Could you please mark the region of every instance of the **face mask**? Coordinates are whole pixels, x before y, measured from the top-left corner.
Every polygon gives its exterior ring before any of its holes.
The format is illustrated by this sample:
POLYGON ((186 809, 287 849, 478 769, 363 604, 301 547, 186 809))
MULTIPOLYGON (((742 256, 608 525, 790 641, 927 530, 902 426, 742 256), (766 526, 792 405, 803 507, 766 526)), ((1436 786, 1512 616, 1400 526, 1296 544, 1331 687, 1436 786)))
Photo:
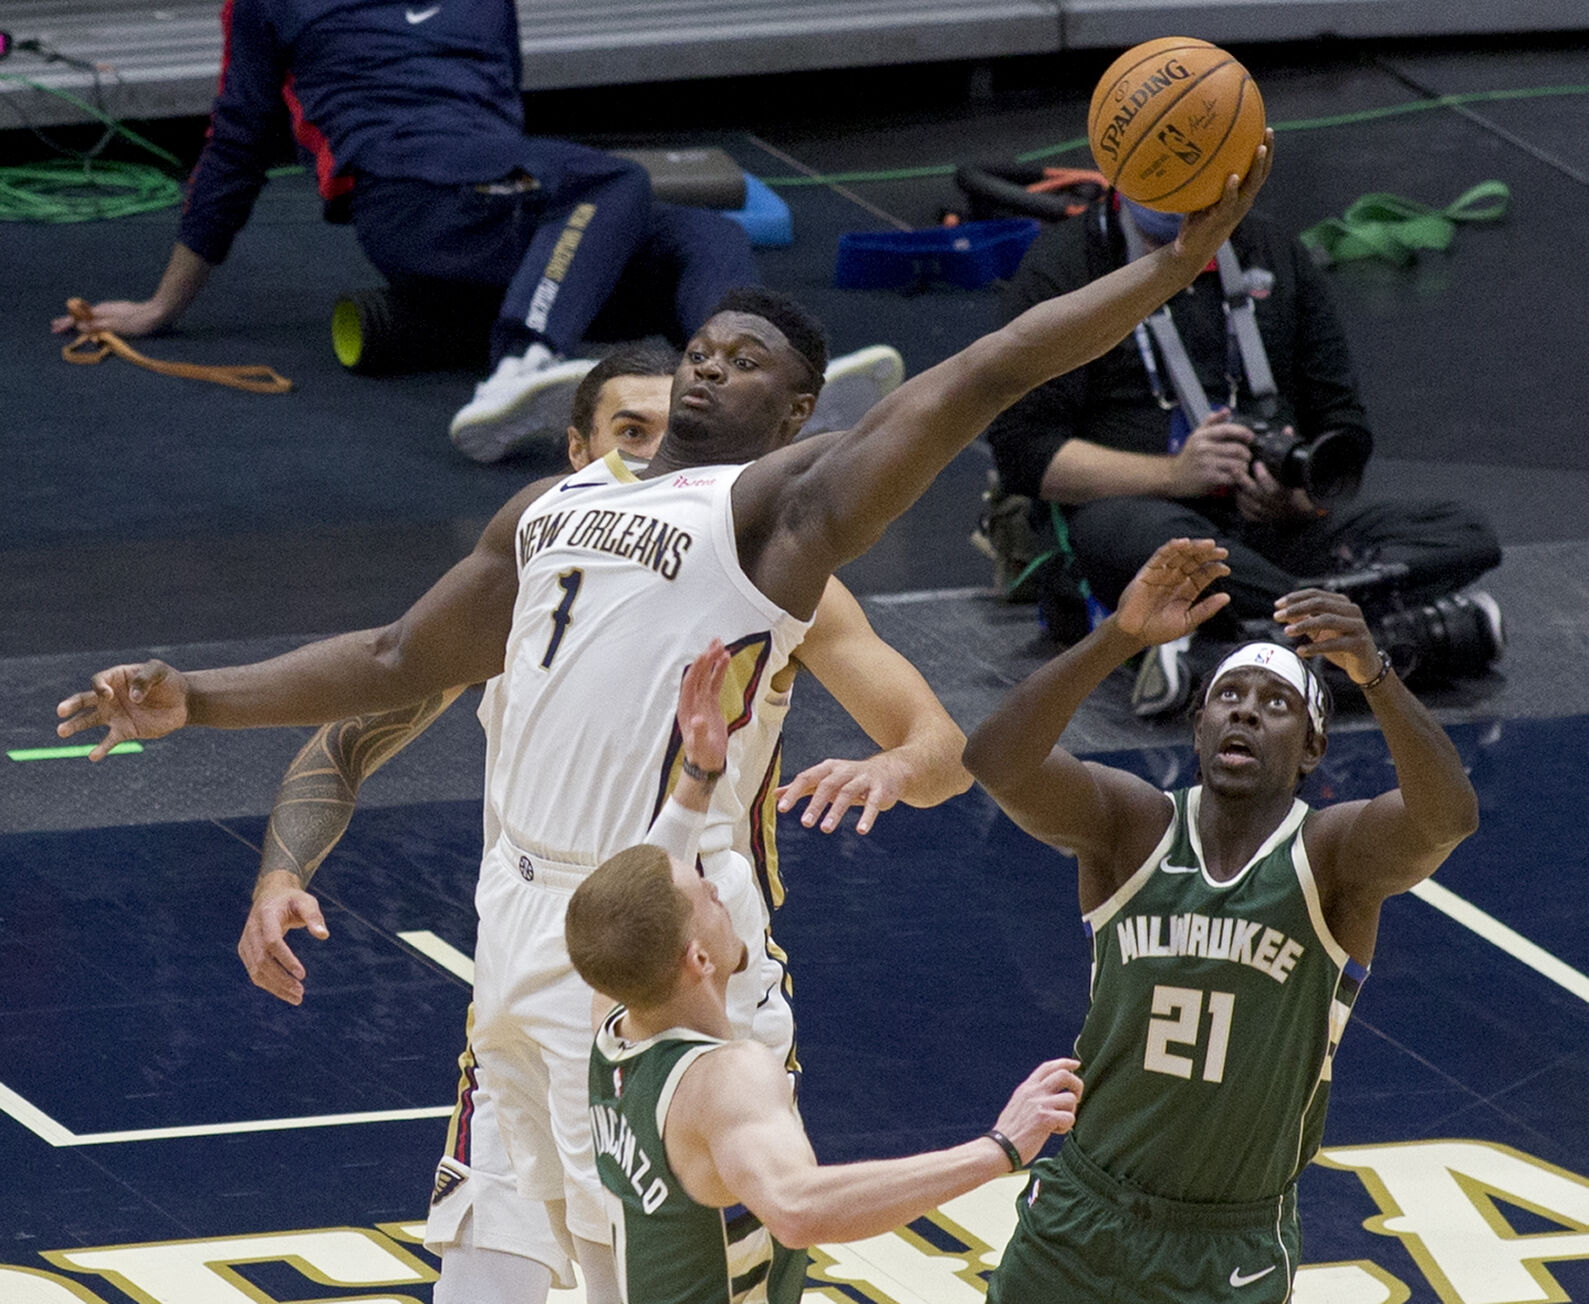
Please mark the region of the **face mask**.
POLYGON ((1160 245, 1172 244, 1179 232, 1182 220, 1182 214, 1160 212, 1147 208, 1121 195, 1121 206, 1129 212, 1131 218, 1144 236, 1160 245))

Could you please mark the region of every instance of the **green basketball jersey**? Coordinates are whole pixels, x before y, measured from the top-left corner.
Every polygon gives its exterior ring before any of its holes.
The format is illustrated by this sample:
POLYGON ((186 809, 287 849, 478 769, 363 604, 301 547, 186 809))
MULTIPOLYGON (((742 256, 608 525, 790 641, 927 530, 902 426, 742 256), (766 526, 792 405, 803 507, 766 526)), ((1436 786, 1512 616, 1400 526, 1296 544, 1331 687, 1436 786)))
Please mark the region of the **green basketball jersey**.
POLYGON ((1309 809, 1300 800, 1241 872, 1225 883, 1212 880, 1204 866, 1197 821, 1201 787, 1170 794, 1175 814, 1162 840, 1133 876, 1084 920, 1092 945, 1091 1006, 1075 1045, 1087 1086, 1074 1134, 1085 1152, 1115 1178, 1150 1193, 1188 1201, 1238 1203, 1278 1196, 1294 1181, 1320 1145, 1334 1053, 1367 970, 1351 959, 1327 928, 1300 831, 1309 809))
POLYGON ((619 1006, 602 1024, 590 1060, 589 1090, 597 1166, 607 1200, 619 1273, 626 1304, 799 1304, 805 1281, 806 1253, 782 1247, 743 1205, 728 1210, 704 1206, 691 1199, 668 1164, 663 1139, 668 1110, 682 1074, 699 1057, 724 1044, 721 1040, 678 1027, 641 1043, 627 1043, 612 1030, 625 1011, 619 1006))

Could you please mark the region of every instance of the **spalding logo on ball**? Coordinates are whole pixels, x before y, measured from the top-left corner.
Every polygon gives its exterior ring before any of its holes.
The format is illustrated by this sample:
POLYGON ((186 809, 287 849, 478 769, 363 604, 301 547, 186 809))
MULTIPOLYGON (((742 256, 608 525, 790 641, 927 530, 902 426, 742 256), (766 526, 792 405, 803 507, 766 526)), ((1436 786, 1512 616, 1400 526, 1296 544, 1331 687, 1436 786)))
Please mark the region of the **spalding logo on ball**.
POLYGON ((1228 175, 1245 176, 1267 125, 1261 96, 1249 73, 1227 52, 1195 37, 1165 37, 1136 46, 1117 59, 1103 75, 1093 95, 1088 116, 1088 136, 1097 166, 1121 194, 1147 207, 1174 213, 1193 212, 1218 202, 1228 175))

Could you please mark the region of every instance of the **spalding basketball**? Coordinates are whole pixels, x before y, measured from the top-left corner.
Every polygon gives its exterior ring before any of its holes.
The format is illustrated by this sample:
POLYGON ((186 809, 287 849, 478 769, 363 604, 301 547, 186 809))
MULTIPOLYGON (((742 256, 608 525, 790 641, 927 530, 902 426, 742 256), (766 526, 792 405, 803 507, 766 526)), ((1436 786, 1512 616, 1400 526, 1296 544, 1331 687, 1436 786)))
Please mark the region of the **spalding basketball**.
POLYGON ((1091 99, 1087 133, 1097 165, 1121 194, 1145 206, 1167 212, 1186 213, 1217 203, 1229 174, 1245 175, 1267 125, 1260 92, 1246 70, 1226 51, 1193 37, 1166 37, 1140 44, 1117 59, 1103 75, 1091 99))

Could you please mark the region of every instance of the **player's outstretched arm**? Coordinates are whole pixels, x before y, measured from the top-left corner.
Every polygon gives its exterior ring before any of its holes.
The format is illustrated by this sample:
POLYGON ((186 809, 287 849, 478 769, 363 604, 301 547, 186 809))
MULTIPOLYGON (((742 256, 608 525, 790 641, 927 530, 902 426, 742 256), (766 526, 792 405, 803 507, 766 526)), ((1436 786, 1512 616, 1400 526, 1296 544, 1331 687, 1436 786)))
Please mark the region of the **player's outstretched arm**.
POLYGON ((348 827, 361 783, 428 727, 463 690, 454 687, 400 710, 341 721, 321 727, 294 758, 281 782, 267 828, 250 912, 238 944, 238 953, 254 984, 292 1004, 302 1003, 306 970, 286 941, 286 933, 300 926, 322 941, 328 933, 316 899, 306 891, 311 878, 348 827))
POLYGON ((919 808, 931 807, 967 790, 973 780, 960 761, 965 738, 916 667, 876 634, 855 596, 836 578, 829 578, 809 633, 794 654, 882 750, 864 759, 829 758, 801 772, 780 790, 778 806, 785 813, 809 796, 801 822, 832 833, 850 808, 860 808, 856 832, 867 834, 879 814, 901 801, 919 808))
POLYGON ((1161 796, 1147 783, 1120 770, 1081 761, 1057 745, 1078 707, 1120 663, 1144 648, 1182 637, 1229 603, 1229 594, 1206 594, 1207 586, 1228 573, 1226 550, 1210 540, 1175 539, 1161 546, 1126 587, 1114 615, 1015 688, 971 736, 964 755, 967 768, 1021 828, 1044 842, 1074 851, 1084 864, 1120 861, 1136 866, 1136 840, 1151 836, 1155 841, 1168 813, 1161 796))
POLYGON ((752 541, 747 567, 760 590, 797 615, 814 609, 824 577, 871 546, 889 524, 917 500, 938 473, 1005 408, 1039 384, 1103 355, 1160 305, 1194 280, 1247 211, 1268 174, 1273 143, 1267 135, 1243 183, 1231 177, 1219 204, 1187 219, 1176 241, 1073 292, 1039 304, 937 366, 911 379, 874 407, 848 435, 820 446, 820 455, 801 458, 799 444, 768 457, 741 476, 735 490, 735 517, 742 542, 752 541))
POLYGON ((517 586, 514 533, 523 508, 555 481, 546 479, 521 491, 492 519, 472 552, 453 567, 399 619, 388 627, 335 636, 260 663, 183 674, 159 661, 114 667, 94 675, 91 689, 64 699, 57 708, 61 738, 100 726, 108 730, 89 757, 99 761, 117 742, 132 738, 156 738, 188 724, 233 728, 285 725, 316 725, 352 716, 394 710, 454 686, 481 682, 501 672, 517 586))
POLYGON ((683 765, 675 786, 647 832, 644 842, 659 847, 684 864, 696 863, 700 839, 715 787, 726 765, 727 727, 721 704, 721 691, 730 657, 721 639, 715 639, 688 667, 682 680, 676 717, 680 731, 683 765))
MULTIPOLYGON (((686 1071, 670 1108, 666 1141, 669 1160, 693 1198, 712 1205, 745 1204, 782 1244, 792 1248, 862 1239, 887 1231, 1013 1169, 1002 1145, 987 1135, 948 1149, 902 1158, 841 1165, 818 1165, 791 1103, 787 1074, 770 1051, 756 1043, 738 1042, 701 1057, 686 1071)), ((1017 1089, 993 1126, 1015 1146, 1023 1164, 1032 1161, 1050 1135, 1070 1130, 1082 1089, 1075 1060, 1061 1059, 1042 1063, 1017 1089)))
POLYGON ((1376 912, 1383 897, 1406 890, 1433 873, 1457 845, 1479 827, 1478 800, 1454 744, 1441 726, 1391 670, 1380 677, 1384 665, 1360 609, 1346 596, 1321 590, 1304 590, 1283 596, 1276 604, 1276 618, 1289 636, 1302 640, 1296 651, 1305 658, 1328 659, 1366 688, 1364 695, 1385 738, 1397 774, 1398 786, 1364 803, 1344 803, 1320 810, 1314 818, 1323 843, 1320 870, 1326 892, 1335 887, 1361 911, 1376 912))

